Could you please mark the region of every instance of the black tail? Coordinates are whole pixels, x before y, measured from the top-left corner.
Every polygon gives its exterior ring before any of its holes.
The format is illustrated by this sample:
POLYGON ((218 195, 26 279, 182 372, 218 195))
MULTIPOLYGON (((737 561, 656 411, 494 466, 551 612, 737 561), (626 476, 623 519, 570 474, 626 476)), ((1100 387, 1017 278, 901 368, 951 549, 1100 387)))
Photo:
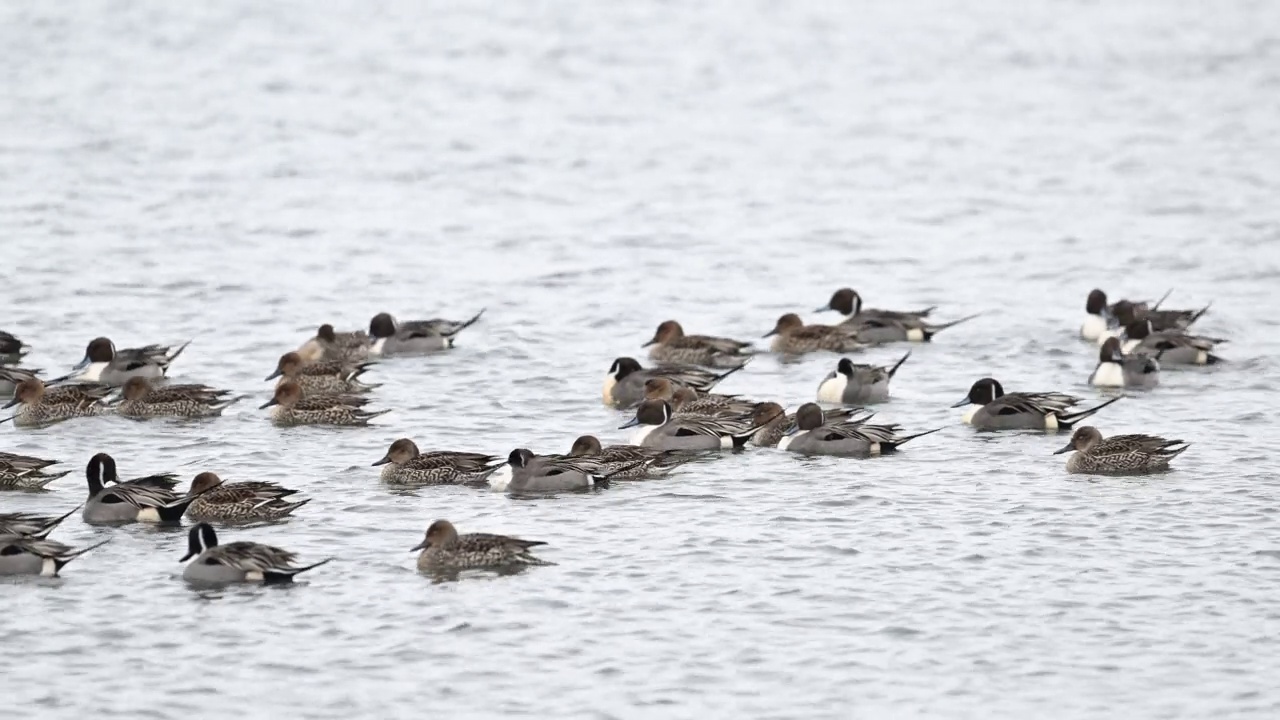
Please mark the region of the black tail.
POLYGON ((171 503, 156 508, 158 514, 161 522, 170 523, 176 523, 180 522, 187 509, 196 499, 220 486, 220 484, 205 489, 199 493, 185 495, 171 503))
POLYGON ((1192 315, 1184 325, 1184 329, 1189 327, 1206 314, 1212 305, 1212 303, 1210 303, 1203 308, 1192 315))
POLYGON ((908 441, 940 431, 943 428, 937 428, 912 435, 899 438, 892 444, 895 449, 908 441))
POLYGON ((188 340, 181 345, 169 356, 161 363, 162 368, 167 372, 168 366, 181 355, 181 354, 190 344, 193 340, 188 340))
POLYGON ((983 313, 976 313, 950 322, 936 325, 931 325, 926 328, 926 338, 930 338, 935 334, 943 330, 953 327, 957 325, 979 317, 983 313))
POLYGON ((1102 409, 1126 396, 1120 395, 1096 406, 1072 413, 1058 415, 1058 426, 1060 430, 1071 430, 1074 424, 1093 415, 1102 409))
POLYGON ((76 551, 73 553, 64 557, 54 559, 55 567, 55 576, 68 563, 72 560, 111 541, 109 537, 108 539, 101 542, 76 551))
POLYGON ((1165 300, 1172 294, 1173 290, 1171 287, 1166 293, 1149 308, 1149 311, 1156 311, 1165 300))
POLYGON ((311 565, 299 568, 286 570, 265 571, 263 575, 263 580, 265 584, 286 583, 291 582, 296 575, 320 566, 330 562, 334 558, 326 558, 326 559, 311 565))
POLYGON ((905 361, 911 356, 911 352, 909 350, 898 362, 888 369, 888 375, 891 380, 896 372, 905 361))
POLYGON ((482 308, 476 315, 460 324, 447 335, 451 337, 456 334, 469 327, 478 321, 484 313, 487 308, 482 308))
POLYGON ((54 519, 38 532, 31 535, 31 537, 42 539, 46 538, 61 522, 82 508, 83 502, 67 513, 54 519))

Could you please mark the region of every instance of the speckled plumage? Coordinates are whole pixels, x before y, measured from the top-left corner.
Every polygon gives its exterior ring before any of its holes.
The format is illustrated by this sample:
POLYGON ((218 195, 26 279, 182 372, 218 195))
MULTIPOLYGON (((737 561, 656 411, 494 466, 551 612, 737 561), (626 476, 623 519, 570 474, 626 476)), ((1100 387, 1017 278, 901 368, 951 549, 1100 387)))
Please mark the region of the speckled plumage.
POLYGON ((1087 426, 1077 429, 1069 444, 1056 452, 1063 453, 1075 450, 1066 463, 1068 473, 1091 474, 1144 474, 1168 470, 1171 460, 1187 449, 1189 443, 1142 434, 1119 435, 1104 439, 1101 433, 1095 428, 1087 426))
POLYGON ((683 364, 722 368, 739 367, 751 357, 751 343, 726 338, 700 335, 685 335, 682 327, 677 321, 669 320, 660 324, 653 338, 645 346, 651 346, 649 358, 660 364, 683 364))
POLYGON ((861 350, 864 346, 852 330, 842 327, 822 325, 805 325, 799 317, 793 314, 787 314, 780 318, 771 332, 767 333, 764 337, 774 337, 771 347, 772 352, 790 355, 795 355, 821 351, 842 352, 850 352, 861 350))
MULTIPOLYGON (((264 521, 281 519, 289 516, 299 508, 308 503, 310 499, 293 502, 285 499, 297 492, 274 483, 262 481, 245 481, 219 484, 201 495, 189 506, 186 516, 195 521, 264 521)), ((193 483, 193 492, 198 487, 193 483)))
POLYGON ((102 384, 75 384, 47 387, 38 379, 21 382, 15 390, 14 400, 10 404, 20 405, 14 417, 14 424, 20 426, 38 426, 78 417, 94 416, 106 413, 110 410, 103 402, 111 388, 102 384))
POLYGON ((67 475, 71 471, 46 472, 46 468, 55 465, 58 461, 4 452, 0 452, 0 490, 41 490, 52 481, 67 475))
POLYGON ((578 438, 570 449, 569 457, 589 458, 596 463, 598 473, 611 479, 641 479, 665 476, 678 466, 699 458, 699 454, 670 450, 663 450, 632 445, 620 445, 602 446, 597 438, 589 434, 578 438))
POLYGON ((371 412, 363 409, 369 402, 368 398, 356 395, 316 395, 304 396, 300 386, 292 380, 286 380, 277 387, 273 398, 259 409, 273 407, 271 415, 274 422, 281 425, 312 424, 344 426, 365 426, 372 419, 389 412, 389 410, 371 412))
POLYGON ((217 417, 229 406, 241 398, 227 398, 231 391, 221 390, 198 384, 172 385, 158 388, 152 387, 146 378, 136 377, 129 380, 124 387, 124 399, 116 405, 116 413, 122 416, 134 418, 172 417, 193 418, 217 417))
POLYGON ((374 466, 384 465, 381 475, 382 480, 390 484, 413 485, 436 485, 481 483, 501 464, 498 458, 485 454, 449 451, 430 451, 422 453, 411 440, 404 438, 394 442, 383 458, 373 463, 374 466))
POLYGON ((459 535, 451 524, 446 521, 436 521, 428 530, 424 541, 412 549, 421 551, 417 563, 419 570, 445 569, 453 570, 506 567, 522 565, 553 565, 532 555, 530 549, 547 543, 487 533, 475 533, 459 535))

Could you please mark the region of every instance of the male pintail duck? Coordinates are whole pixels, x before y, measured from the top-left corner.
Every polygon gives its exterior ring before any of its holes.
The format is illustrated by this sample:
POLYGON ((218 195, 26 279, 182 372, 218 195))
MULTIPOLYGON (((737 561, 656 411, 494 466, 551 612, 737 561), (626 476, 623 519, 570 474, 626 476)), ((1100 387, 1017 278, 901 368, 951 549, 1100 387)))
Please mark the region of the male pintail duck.
POLYGON ((770 351, 790 355, 797 355, 820 351, 843 352, 854 352, 863 348, 864 344, 860 342, 853 329, 844 327, 821 325, 806 325, 800 317, 792 312, 780 317, 772 330, 762 337, 766 338, 773 337, 770 351))
POLYGON ((1091 426, 1084 426, 1077 429, 1068 444, 1053 454, 1060 454, 1076 451, 1068 460, 1066 466, 1068 473, 1103 474, 1142 474, 1168 470, 1170 461, 1189 447, 1189 443, 1179 440, 1169 440, 1142 434, 1119 435, 1104 439, 1100 431, 1091 426))
POLYGON ((173 349, 168 346, 150 345, 139 348, 117 350, 110 338, 98 337, 89 342, 84 359, 71 370, 75 373, 68 378, 77 382, 94 382, 116 387, 122 386, 130 377, 141 377, 155 379, 164 378, 170 365, 190 343, 189 341, 173 349))
POLYGON ((838 362, 836 370, 827 375, 820 385, 817 392, 817 400, 822 403, 856 405, 887 402, 889 395, 889 384, 898 369, 911 356, 909 351, 891 367, 885 367, 853 363, 849 358, 843 358, 838 362))
POLYGON ((362 330, 347 332, 337 332, 331 324, 326 323, 319 327, 316 335, 305 342, 296 351, 306 363, 325 361, 337 361, 349 364, 360 363, 368 359, 371 341, 368 335, 362 330))
POLYGON ((434 485, 483 483, 501 464, 496 457, 479 453, 443 451, 420 452, 413 440, 402 438, 393 442, 386 454, 372 466, 385 465, 381 473, 381 478, 385 483, 401 485, 434 485))
POLYGON ((742 369, 743 365, 718 373, 695 366, 667 366, 645 369, 635 359, 628 357, 619 357, 613 363, 604 379, 602 394, 604 404, 615 407, 624 408, 632 407, 645 398, 645 383, 652 377, 664 377, 679 385, 689 387, 699 392, 706 392, 726 377, 742 369))
POLYGON ((677 415, 685 414, 690 415, 740 415, 752 412, 758 404, 735 396, 710 393, 700 394, 691 388, 677 385, 667 378, 655 377, 645 381, 645 400, 654 399, 668 401, 677 415))
MULTIPOLYGON (((781 440, 789 434, 794 433, 797 427, 796 413, 787 413, 779 404, 772 402, 763 402, 758 405, 753 415, 753 421, 761 427, 752 438, 752 443, 760 447, 777 447, 781 440)), ((825 411, 824 416, 827 423, 843 422, 857 424, 866 423, 876 414, 858 407, 845 407, 825 411)))
POLYGON ((421 551, 417 563, 419 570, 457 570, 520 566, 553 565, 532 555, 530 549, 547 543, 487 533, 475 533, 459 535, 454 526, 447 520, 436 520, 428 529, 422 542, 414 546, 411 551, 421 551))
POLYGON ((20 382, 15 389, 14 398, 4 406, 5 409, 21 404, 13 419, 17 426, 39 426, 77 417, 96 416, 110 411, 103 401, 112 389, 104 384, 76 384, 48 387, 38 379, 30 379, 20 382))
POLYGON ((225 483, 213 472, 202 472, 193 479, 189 493, 197 497, 187 510, 187 517, 193 520, 230 522, 279 520, 287 517, 311 500, 292 501, 288 498, 297 492, 274 483, 263 481, 248 481, 225 483))
POLYGON ((370 420, 386 413, 391 410, 369 411, 362 409, 370 401, 367 397, 352 395, 316 395, 304 396, 301 386, 295 382, 287 380, 276 387, 273 398, 258 409, 272 408, 272 421, 282 425, 307 424, 350 426, 365 426, 370 420))
POLYGON ((46 460, 39 458, 4 452, 0 452, 0 490, 41 490, 52 481, 67 475, 71 471, 44 472, 49 466, 57 464, 57 460, 46 460))
POLYGON ((903 444, 913 439, 939 431, 935 429, 907 436, 899 436, 900 425, 871 425, 864 422, 829 421, 821 407, 815 403, 806 403, 797 410, 795 428, 777 444, 778 449, 804 454, 825 455, 881 455, 894 452, 903 444))
POLYGON ((177 481, 173 474, 164 474, 124 481, 118 479, 115 460, 109 455, 100 452, 91 458, 86 468, 89 494, 82 513, 84 521, 91 524, 114 524, 134 522, 157 523, 177 523, 198 495, 181 495, 172 490, 177 481))
POLYGON ((1226 340, 1202 336, 1191 335, 1181 330, 1155 331, 1151 319, 1143 319, 1130 324, 1125 328, 1123 352, 1158 356, 1163 365, 1204 365, 1220 363, 1222 359, 1212 353, 1216 345, 1226 340))
POLYGON ((282 377, 280 384, 287 380, 298 383, 306 394, 340 394, 365 392, 377 388, 381 384, 366 384, 357 379, 371 367, 372 363, 351 364, 338 360, 323 360, 307 363, 298 352, 289 352, 281 356, 274 372, 264 379, 268 381, 282 377))
POLYGON ((1101 289, 1094 289, 1089 293, 1086 303, 1086 316, 1080 329, 1081 338, 1088 341, 1099 342, 1105 337, 1109 335, 1109 331, 1116 325, 1114 315, 1109 307, 1106 294, 1101 289))
POLYGON ((1187 310, 1158 310, 1159 303, 1149 308, 1142 304, 1137 304, 1127 301, 1121 301, 1112 308, 1119 327, 1126 327, 1136 322, 1146 320, 1151 322, 1155 332, 1170 331, 1184 331, 1207 313, 1211 304, 1199 309, 1187 310))
POLYGON ((105 544, 108 540, 77 550, 62 543, 35 536, 9 535, 0 535, 0 575, 27 575, 49 577, 57 577, 62 568, 73 559, 105 544))
MULTIPOLYGON (((588 489, 607 484, 607 480, 601 472, 599 462, 594 458, 553 455, 539 456, 527 449, 520 448, 510 452, 507 463, 510 469, 510 478, 506 481, 505 490, 516 493, 527 492, 551 492, 588 489)), ((503 481, 499 480, 494 485, 495 489, 503 481)), ((637 461, 636 465, 642 465, 642 461, 637 461)))
POLYGON ((743 365, 751 356, 751 343, 713 336, 695 335, 685 335, 681 324, 674 320, 667 320, 659 325, 652 339, 641 347, 650 347, 649 358, 660 364, 694 365, 718 368, 733 368, 743 365))
POLYGON ((29 351, 30 347, 12 334, 5 331, 0 331, 0 362, 17 362, 29 351))
POLYGON ((453 348, 456 334, 478 321, 486 310, 482 310, 466 321, 452 321, 441 319, 399 322, 387 312, 377 314, 370 321, 369 332, 372 342, 369 353, 373 356, 412 355, 436 352, 453 348))
POLYGON ((25 368, 0 366, 0 396, 9 396, 13 394, 17 385, 26 380, 37 379, 39 374, 43 372, 41 369, 31 369, 25 368))
POLYGON ((889 318, 896 320, 912 320, 921 321, 929 315, 937 306, 933 306, 917 311, 896 311, 868 308, 863 308, 863 299, 855 290, 846 287, 838 290, 833 294, 827 305, 817 308, 815 312, 835 311, 845 316, 844 323, 849 323, 860 318, 873 317, 889 318))
POLYGON ((183 571, 183 580, 196 584, 270 583, 290 583, 296 575, 329 562, 331 557, 308 566, 296 567, 296 554, 277 547, 242 540, 219 546, 214 528, 205 523, 198 523, 189 530, 188 553, 181 558, 180 563, 196 557, 183 571))
POLYGON ((13 535, 31 537, 43 539, 65 519, 79 510, 80 505, 61 516, 44 516, 21 512, 0 514, 0 535, 13 535))
POLYGON ((968 406, 961 420, 979 430, 999 430, 1020 429, 1058 431, 1071 429, 1075 423, 1087 418, 1122 398, 1116 397, 1091 408, 1081 410, 1075 409, 1080 400, 1070 395, 1056 392, 1023 392, 1005 393, 1001 384, 993 378, 983 378, 974 383, 966 397, 950 407, 968 406))
POLYGON ((918 318, 900 318, 884 316, 857 315, 843 322, 841 327, 854 332, 861 343, 876 344, 895 342, 929 342, 939 332, 976 318, 980 314, 974 314, 950 322, 933 324, 918 318))
POLYGON ((1102 345, 1099 355, 1099 362, 1089 379, 1090 384, 1099 387, 1153 388, 1159 384, 1160 365, 1157 359, 1159 354, 1154 357, 1142 354, 1125 355, 1121 351, 1121 344, 1119 338, 1111 337, 1102 345))
POLYGON ((570 449, 569 457, 588 458, 595 463, 598 472, 606 475, 611 479, 639 479, 666 476, 675 468, 698 458, 696 454, 629 445, 617 445, 603 446, 594 435, 583 435, 576 439, 570 449))
POLYGON ((225 409, 242 398, 238 396, 227 398, 231 391, 215 389, 204 385, 192 384, 169 385, 157 388, 147 378, 136 376, 127 380, 122 389, 122 400, 115 407, 117 415, 133 418, 174 417, 187 418, 203 418, 220 416, 225 409))
POLYGON ((729 416, 676 416, 669 402, 658 400, 644 400, 637 409, 635 417, 619 429, 624 429, 639 426, 631 441, 632 445, 668 450, 710 450, 734 448, 742 448, 760 428, 751 415, 735 417, 729 416))

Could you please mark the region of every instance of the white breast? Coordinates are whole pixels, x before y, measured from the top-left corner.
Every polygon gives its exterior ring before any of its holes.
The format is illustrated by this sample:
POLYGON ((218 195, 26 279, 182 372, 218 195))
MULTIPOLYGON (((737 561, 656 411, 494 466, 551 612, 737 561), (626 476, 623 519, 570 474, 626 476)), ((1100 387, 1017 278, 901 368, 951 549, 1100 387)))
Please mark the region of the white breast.
POLYGON ((1133 339, 1126 339, 1122 346, 1122 352, 1127 354, 1136 349, 1141 342, 1141 340, 1133 339))
POLYGON ((508 465, 503 465, 490 475, 488 479, 488 484, 493 490, 500 491, 505 491, 509 485, 512 479, 512 468, 508 465))
POLYGON ((642 425, 632 434, 630 444, 637 446, 641 446, 646 438, 655 430, 661 426, 649 425, 642 425))
POLYGON ((614 404, 612 392, 617 383, 616 378, 610 373, 605 376, 603 383, 602 394, 603 402, 607 405, 612 405, 614 404))
POLYGON ((1118 338, 1120 335, 1119 330, 1113 329, 1104 329, 1099 335, 1096 340, 1098 346, 1100 347, 1105 343, 1107 339, 1114 337, 1118 338))
POLYGON ((984 406, 975 404, 970 404, 963 413, 961 419, 963 424, 972 424, 973 417, 984 406))
POLYGON ((1080 330, 1080 334, 1083 339, 1091 341, 1097 340, 1101 335, 1107 331, 1107 322, 1101 315, 1088 314, 1085 319, 1080 330))
POLYGON ((378 338, 372 345, 369 351, 369 355, 374 356, 381 356, 387 338, 378 338))
POLYGON ((108 363, 104 362, 96 362, 89 365, 72 379, 93 382, 98 381, 103 370, 107 367, 108 363))
POLYGON ((1121 364, 1112 362, 1105 362, 1098 365, 1091 379, 1091 384, 1100 387, 1125 387, 1123 368, 1121 364))
POLYGON ((843 404, 843 394, 848 382, 848 378, 843 373, 836 373, 834 377, 829 378, 823 381, 818 388, 817 397, 818 402, 833 404, 843 404))
POLYGON ((776 447, 780 450, 786 450, 792 441, 795 436, 793 435, 784 435, 779 441, 776 447))

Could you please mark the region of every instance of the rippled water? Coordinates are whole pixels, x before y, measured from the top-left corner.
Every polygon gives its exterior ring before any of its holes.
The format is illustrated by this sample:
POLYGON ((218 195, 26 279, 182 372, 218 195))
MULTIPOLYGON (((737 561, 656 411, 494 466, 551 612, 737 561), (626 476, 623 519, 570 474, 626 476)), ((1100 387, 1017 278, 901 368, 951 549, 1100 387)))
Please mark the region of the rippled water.
MULTIPOLYGON (((3 510, 64 512, 84 497, 80 469, 93 451, 113 452, 128 475, 161 471, 280 481, 315 500, 291 523, 235 533, 334 561, 292 589, 195 593, 178 579, 183 531, 89 528, 73 517, 54 537, 75 544, 115 539, 71 565, 60 583, 0 583, 0 689, 5 705, 31 717, 242 715, 248 717, 556 716, 561 717, 1116 717, 1276 716, 1280 545, 1276 530, 1277 279, 1280 275, 1280 6, 1270 2, 964 3, 924 1, 843 8, 826 3, 337 3, 7 3, 1 8, 0 325, 36 346, 28 363, 59 373, 100 333, 125 346, 196 338, 172 376, 253 394, 219 421, 198 424, 89 419, 37 431, 0 427, 0 449, 58 457, 77 470, 47 493, 0 495, 3 510), (444 449, 563 451, 583 431, 623 440, 622 415, 599 404, 600 378, 615 355, 637 355, 659 321, 677 317, 689 331, 757 338, 785 311, 812 309, 842 285, 855 285, 874 307, 940 306, 939 317, 986 314, 913 351, 879 417, 913 429, 946 428, 874 461, 803 459, 760 449, 689 469, 663 482, 623 484, 599 493, 523 501, 462 487, 391 492, 369 466, 397 436, 444 449), (1094 351, 1074 338, 1091 287, 1188 306, 1215 302, 1199 330, 1229 337, 1230 365, 1208 372, 1168 372, 1159 390, 1114 404, 1096 419, 1104 433, 1143 431, 1192 441, 1173 474, 1137 480, 1066 476, 1057 437, 973 434, 947 406, 987 373, 1014 390, 1064 390, 1088 397, 1094 351), (384 309, 403 317, 462 316, 489 308, 449 355, 380 364, 376 405, 395 409, 369 429, 274 428, 259 410, 275 360, 326 321, 353 328, 384 309), (437 584, 415 573, 410 548, 439 516, 461 527, 544 539, 555 567, 437 584)), ((721 389, 796 405, 811 398, 834 355, 786 365, 763 356, 721 389)), ((896 360, 900 346, 866 352, 869 361, 896 360)))

